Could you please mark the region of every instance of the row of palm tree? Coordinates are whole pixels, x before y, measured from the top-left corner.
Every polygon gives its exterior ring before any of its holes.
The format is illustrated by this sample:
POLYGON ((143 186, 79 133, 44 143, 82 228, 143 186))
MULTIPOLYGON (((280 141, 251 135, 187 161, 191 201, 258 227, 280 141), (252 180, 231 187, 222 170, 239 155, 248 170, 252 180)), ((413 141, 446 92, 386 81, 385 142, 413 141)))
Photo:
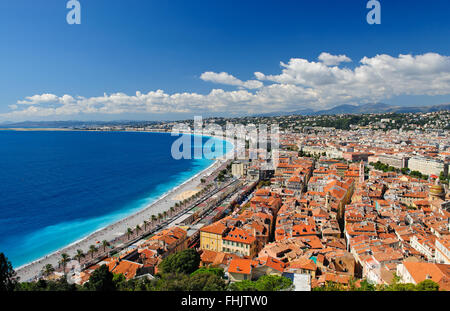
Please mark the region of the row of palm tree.
POLYGON ((59 265, 62 266, 64 275, 66 275, 66 269, 67 263, 71 260, 70 256, 66 253, 62 253, 61 256, 61 258, 59 262, 59 265))
MULTIPOLYGON (((158 215, 152 215, 150 220, 143 222, 144 232, 148 232, 147 231, 148 226, 153 227, 156 222, 159 224, 169 216, 172 217, 173 215, 187 207, 189 203, 190 203, 206 194, 213 186, 212 184, 207 184, 201 190, 190 197, 177 203, 169 209, 169 212, 165 211, 162 213, 158 213, 158 215)), ((67 264, 72 258, 65 253, 63 253, 59 262, 59 266, 62 266, 65 274, 67 264)), ((129 241, 134 232, 137 237, 142 229, 139 225, 136 225, 135 230, 128 228, 127 231, 127 237, 129 241)), ((94 245, 90 245, 89 249, 87 253, 91 258, 89 259, 93 260, 95 254, 99 252, 99 248, 94 245)), ((73 259, 78 261, 81 264, 82 259, 86 258, 86 256, 81 249, 78 249, 76 254, 74 255, 73 259)), ((44 276, 48 276, 56 270, 49 264, 44 267, 42 272, 44 276)), ((103 253, 106 253, 106 248, 111 245, 108 241, 104 240, 102 241, 103 253)))

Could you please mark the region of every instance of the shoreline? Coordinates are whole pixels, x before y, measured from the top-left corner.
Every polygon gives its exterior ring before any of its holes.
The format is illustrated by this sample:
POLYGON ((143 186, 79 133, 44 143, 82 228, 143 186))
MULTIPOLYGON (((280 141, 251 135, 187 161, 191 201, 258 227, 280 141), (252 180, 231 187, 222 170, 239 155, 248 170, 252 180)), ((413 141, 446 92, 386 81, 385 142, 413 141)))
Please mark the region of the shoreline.
MULTIPOLYGON (((210 174, 227 160, 226 155, 229 152, 233 152, 235 147, 233 143, 223 137, 219 137, 207 135, 201 135, 209 138, 213 137, 230 143, 232 148, 221 156, 212 160, 214 162, 207 167, 177 186, 170 189, 157 198, 151 203, 139 210, 93 232, 88 233, 83 237, 51 253, 41 257, 31 262, 14 269, 22 282, 34 279, 40 272, 45 265, 50 264, 56 267, 60 259, 61 253, 66 253, 71 257, 75 254, 77 249, 82 249, 85 253, 91 245, 96 245, 97 241, 105 240, 109 241, 126 232, 127 228, 133 228, 137 225, 141 225, 144 220, 148 220, 153 215, 167 211, 176 203, 182 201, 175 198, 187 191, 191 191, 201 185, 201 179, 210 174)), ((148 133, 161 133, 155 132, 145 131, 148 133)), ((126 133, 131 131, 122 131, 126 133)))

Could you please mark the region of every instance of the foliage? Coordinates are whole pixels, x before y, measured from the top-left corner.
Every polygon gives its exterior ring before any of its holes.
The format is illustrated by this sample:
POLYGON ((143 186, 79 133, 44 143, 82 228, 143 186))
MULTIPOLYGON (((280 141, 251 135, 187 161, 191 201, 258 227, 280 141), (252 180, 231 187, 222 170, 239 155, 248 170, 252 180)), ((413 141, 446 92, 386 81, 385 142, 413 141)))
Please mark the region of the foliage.
POLYGON ((202 267, 191 273, 191 276, 194 276, 198 274, 204 274, 202 273, 212 274, 222 278, 224 277, 224 271, 222 268, 206 267, 202 267))
POLYGON ((416 285, 416 290, 419 291, 439 291, 439 285, 433 281, 431 280, 424 280, 416 285))
POLYGON ((176 253, 169 256, 161 262, 159 267, 163 273, 179 273, 190 274, 199 268, 200 261, 200 255, 193 249, 188 249, 181 252, 176 253))
POLYGON ((443 173, 445 172, 441 172, 439 178, 442 184, 449 184, 450 178, 450 174, 447 175, 447 176, 443 173))
POLYGON ((16 276, 16 273, 13 268, 11 263, 3 253, 0 253, 0 291, 13 291, 17 283, 18 279, 16 276))
POLYGON ((108 267, 106 265, 102 265, 102 266, 94 271, 91 276, 88 282, 84 285, 87 290, 96 291, 116 291, 116 283, 113 281, 114 277, 113 273, 109 271, 108 267))
POLYGON ((278 291, 292 287, 292 281, 289 279, 281 276, 273 275, 265 275, 261 277, 256 281, 252 281, 246 280, 238 282, 233 283, 229 286, 229 290, 234 291, 278 291))
POLYGON ((224 291, 226 288, 226 284, 224 279, 220 276, 216 274, 208 272, 203 272, 201 273, 195 273, 192 275, 190 277, 187 290, 192 291, 224 291))
POLYGON ((290 287, 292 285, 292 281, 289 279, 281 276, 273 275, 265 275, 261 277, 256 281, 256 289, 259 291, 278 291, 282 289, 286 289, 290 287))
POLYGON ((408 175, 412 177, 417 177, 415 178, 421 179, 428 180, 429 176, 423 174, 418 171, 411 171, 407 168, 398 169, 394 167, 384 164, 379 161, 375 163, 369 163, 377 170, 379 170, 385 172, 395 172, 400 173, 400 172, 405 175, 408 175))
POLYGON ((375 163, 370 163, 376 170, 380 170, 384 172, 398 172, 399 170, 391 166, 384 164, 379 161, 375 163))
POLYGON ((65 276, 64 276, 59 279, 54 281, 50 281, 42 279, 36 282, 25 282, 17 284, 15 291, 72 291, 83 290, 80 286, 73 284, 69 284, 65 276))
POLYGON ((332 282, 327 282, 325 285, 313 288, 312 290, 315 291, 347 291, 347 289, 342 285, 338 283, 332 282))
POLYGON ((257 291, 256 286, 256 282, 248 280, 245 280, 243 281, 232 283, 229 285, 229 290, 232 291, 257 291))
POLYGON ((258 189, 262 187, 272 186, 271 185, 271 181, 269 180, 265 181, 260 181, 257 186, 258 189))
POLYGON ((426 280, 416 285, 409 283, 401 283, 400 278, 395 274, 393 280, 390 285, 375 285, 370 283, 366 280, 362 280, 357 287, 355 280, 350 280, 348 286, 332 282, 327 282, 324 286, 313 288, 313 291, 439 291, 439 285, 431 280, 426 280))
POLYGON ((159 291, 186 291, 189 283, 189 276, 185 274, 181 273, 167 273, 162 275, 152 282, 151 287, 150 285, 150 290, 159 291))

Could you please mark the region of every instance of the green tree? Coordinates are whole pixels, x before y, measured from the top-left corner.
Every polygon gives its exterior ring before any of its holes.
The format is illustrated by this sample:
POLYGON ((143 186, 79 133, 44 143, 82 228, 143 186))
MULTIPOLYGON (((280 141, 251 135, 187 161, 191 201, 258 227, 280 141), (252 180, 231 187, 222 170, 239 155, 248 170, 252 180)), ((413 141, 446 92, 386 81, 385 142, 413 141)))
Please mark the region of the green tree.
POLYGON ((80 263, 82 258, 86 257, 85 256, 82 250, 80 248, 79 250, 78 248, 77 253, 74 257, 74 259, 78 261, 80 263))
POLYGON ((116 285, 114 281, 113 280, 114 276, 113 273, 111 273, 106 265, 102 265, 102 266, 95 270, 92 274, 89 280, 85 285, 85 288, 91 291, 115 291, 116 289, 116 285))
POLYGON ((439 291, 440 285, 431 280, 428 279, 421 282, 416 285, 416 290, 419 291, 439 291))
POLYGON ((103 251, 104 253, 106 251, 106 247, 110 246, 110 243, 108 241, 104 240, 102 241, 103 251))
POLYGON ((67 279, 65 275, 58 280, 56 281, 48 281, 45 290, 52 291, 75 291, 79 288, 74 284, 69 284, 67 281, 67 279))
POLYGON ((360 282, 360 288, 356 290, 363 291, 375 291, 376 289, 376 287, 372 284, 370 283, 365 279, 360 282))
POLYGON ((228 287, 232 291, 279 291, 285 289, 289 289, 292 285, 292 281, 289 279, 281 276, 273 275, 264 275, 256 281, 245 280, 243 281, 233 283, 228 287))
POLYGON ((18 281, 18 278, 16 277, 16 273, 13 268, 11 263, 3 253, 0 253, 0 292, 5 291, 13 291, 18 281))
POLYGON ((190 274, 199 268, 200 260, 200 256, 194 249, 188 249, 181 252, 176 253, 169 256, 161 262, 160 266, 163 273, 179 273, 190 274))
POLYGON ((165 273, 160 277, 153 281, 152 285, 149 287, 151 290, 162 291, 187 291, 189 282, 189 276, 185 274, 181 273, 165 273))
POLYGON ((144 231, 147 231, 147 227, 148 223, 145 219, 143 222, 144 226, 144 231))
POLYGON ((287 289, 292 286, 292 281, 289 279, 281 276, 273 275, 264 275, 257 280, 256 285, 256 289, 259 291, 278 291, 283 289, 287 289))
POLYGON ((122 291, 126 291, 130 290, 128 282, 123 274, 113 274, 113 282, 115 286, 115 288, 122 291))
POLYGON ((69 255, 65 253, 62 253, 61 256, 60 262, 59 262, 62 266, 63 268, 63 272, 65 276, 66 274, 66 268, 67 264, 71 259, 69 255))
POLYGON ((235 282, 230 284, 229 289, 232 291, 257 291, 255 282, 253 282, 249 280, 245 280, 243 281, 235 282))
POLYGON ((64 276, 59 279, 55 281, 48 281, 42 279, 36 282, 28 282, 18 283, 16 287, 16 291, 72 291, 81 290, 81 287, 75 284, 69 284, 65 276, 64 276))
POLYGON ((313 288, 313 291, 346 291, 346 289, 340 284, 333 282, 327 282, 325 285, 318 287, 313 288))
POLYGON ((89 248, 88 253, 91 254, 91 259, 93 259, 94 253, 97 252, 97 249, 95 245, 91 245, 89 248))
POLYGON ((197 273, 193 275, 189 278, 188 290, 195 291, 224 291, 226 288, 226 284, 224 280, 219 276, 215 274, 207 272, 197 273))
POLYGON ((42 274, 46 277, 50 276, 55 270, 53 266, 54 265, 48 264, 44 266, 42 270, 42 274))
POLYGON ((206 267, 201 267, 192 273, 191 276, 204 273, 217 275, 218 276, 221 278, 224 278, 224 271, 222 268, 206 267))

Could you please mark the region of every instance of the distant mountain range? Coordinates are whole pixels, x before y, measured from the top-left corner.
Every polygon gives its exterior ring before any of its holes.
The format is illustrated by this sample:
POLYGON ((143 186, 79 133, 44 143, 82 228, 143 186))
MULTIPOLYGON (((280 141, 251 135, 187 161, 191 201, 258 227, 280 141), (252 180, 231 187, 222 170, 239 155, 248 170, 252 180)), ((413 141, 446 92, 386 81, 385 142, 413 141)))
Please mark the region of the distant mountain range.
MULTIPOLYGON (((430 106, 407 107, 397 106, 393 106, 382 103, 374 103, 356 106, 354 105, 342 105, 326 110, 315 111, 311 109, 304 109, 288 112, 275 112, 263 114, 253 115, 253 117, 269 117, 295 115, 313 116, 318 115, 358 114, 389 113, 426 113, 446 110, 450 110, 450 104, 446 104, 430 106)), ((115 121, 38 121, 10 122, 0 123, 0 128, 78 128, 98 126, 115 125, 148 125, 158 123, 154 121, 142 121, 119 120, 115 121)))
POLYGON ((342 105, 326 110, 314 111, 310 109, 305 109, 288 112, 276 112, 256 115, 262 117, 280 116, 295 115, 303 115, 307 116, 322 115, 353 114, 393 113, 424 113, 440 111, 446 110, 450 110, 450 104, 446 104, 430 106, 407 107, 399 106, 392 106, 387 104, 381 103, 373 103, 356 106, 354 105, 342 105))
POLYGON ((34 121, 14 122, 10 122, 0 123, 0 128, 82 128, 86 127, 107 126, 112 126, 131 125, 142 124, 147 125, 157 123, 154 121, 142 121, 120 120, 115 121, 34 121))

